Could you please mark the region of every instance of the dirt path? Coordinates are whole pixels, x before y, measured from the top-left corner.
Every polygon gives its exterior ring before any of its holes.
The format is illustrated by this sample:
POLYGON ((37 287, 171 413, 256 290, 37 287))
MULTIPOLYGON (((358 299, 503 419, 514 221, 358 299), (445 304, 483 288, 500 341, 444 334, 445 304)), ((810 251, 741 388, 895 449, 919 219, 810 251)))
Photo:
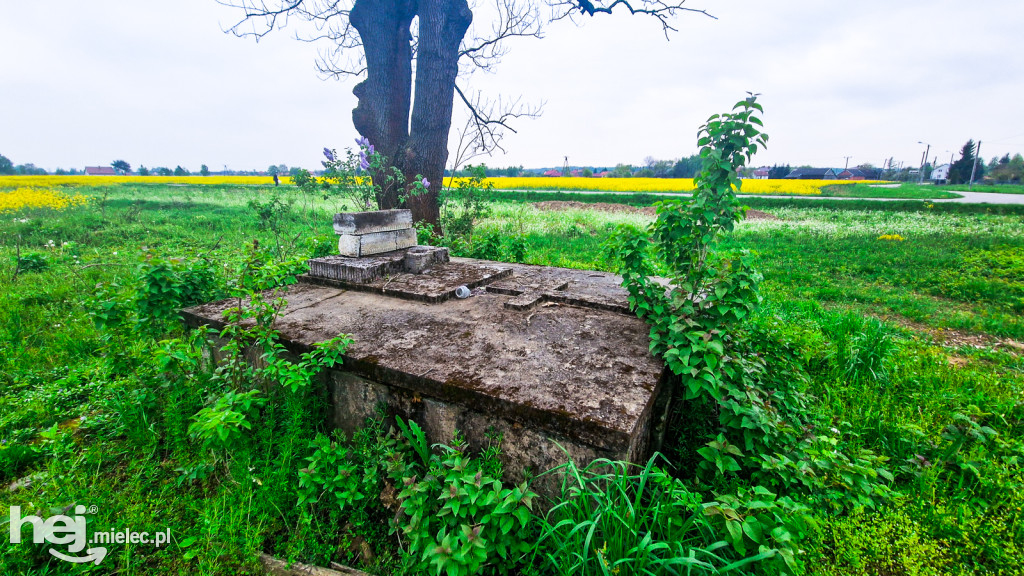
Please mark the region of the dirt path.
MULTIPOLYGON (((615 203, 588 203, 576 201, 544 201, 531 204, 539 210, 550 211, 556 211, 570 209, 579 209, 606 212, 638 213, 650 216, 656 215, 656 209, 650 206, 639 207, 615 203)), ((747 220, 778 220, 779 218, 766 212, 755 210, 747 210, 747 220)))
POLYGON ((902 316, 893 314, 873 314, 877 319, 896 324, 909 330, 930 336, 937 344, 953 347, 967 346, 979 349, 986 348, 1000 348, 1014 355, 1024 354, 1024 343, 1009 339, 986 334, 972 333, 946 328, 938 328, 914 321, 902 316))

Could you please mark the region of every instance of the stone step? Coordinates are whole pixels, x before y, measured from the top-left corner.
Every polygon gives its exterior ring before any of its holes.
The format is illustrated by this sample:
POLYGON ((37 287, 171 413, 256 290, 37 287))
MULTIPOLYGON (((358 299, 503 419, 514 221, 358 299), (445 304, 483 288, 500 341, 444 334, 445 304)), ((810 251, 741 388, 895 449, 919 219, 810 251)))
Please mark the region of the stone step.
POLYGON ((406 273, 419 274, 435 266, 444 264, 449 261, 448 249, 443 247, 421 246, 414 246, 407 249, 359 258, 353 258, 342 256, 328 256, 308 260, 309 276, 346 283, 367 283, 380 278, 406 273))
POLYGON ((394 251, 415 246, 417 242, 416 230, 411 228, 406 229, 377 232, 358 235, 350 234, 339 235, 339 254, 343 256, 360 257, 394 251))
POLYGON ((337 213, 334 217, 334 231, 340 235, 360 235, 378 232, 409 229, 413 227, 411 211, 407 209, 394 209, 365 212, 345 213, 337 213))

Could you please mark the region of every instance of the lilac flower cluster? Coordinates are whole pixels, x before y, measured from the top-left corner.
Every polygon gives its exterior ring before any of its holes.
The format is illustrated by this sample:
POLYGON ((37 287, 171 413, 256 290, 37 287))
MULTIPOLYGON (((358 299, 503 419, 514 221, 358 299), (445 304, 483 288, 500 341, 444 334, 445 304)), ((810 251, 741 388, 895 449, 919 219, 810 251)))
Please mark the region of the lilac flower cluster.
MULTIPOLYGON (((359 165, 362 170, 368 170, 371 166, 370 158, 375 152, 374 144, 373 146, 366 137, 362 136, 355 139, 355 143, 360 147, 359 161, 359 165)), ((337 158, 331 149, 325 147, 322 152, 329 162, 334 162, 337 158)), ((425 188, 429 188, 430 182, 424 177, 419 183, 425 188)))
POLYGON ((370 168, 369 156, 375 154, 374 146, 370 143, 366 137, 360 137, 354 140, 361 149, 360 154, 360 168, 366 170, 370 168))

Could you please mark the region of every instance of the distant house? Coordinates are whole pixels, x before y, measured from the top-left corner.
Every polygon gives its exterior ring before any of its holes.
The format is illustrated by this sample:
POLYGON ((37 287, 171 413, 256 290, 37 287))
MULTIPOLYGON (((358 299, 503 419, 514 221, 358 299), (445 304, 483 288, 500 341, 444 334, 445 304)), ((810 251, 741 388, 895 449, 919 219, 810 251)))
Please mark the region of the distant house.
POLYGON ((835 172, 831 169, 807 168, 799 168, 794 170, 785 178, 790 179, 812 179, 816 180, 829 179, 835 179, 836 177, 835 172))
POLYGON ((770 169, 767 167, 762 167, 757 169, 753 173, 753 179, 768 179, 769 177, 770 169))
POLYGON ((949 163, 935 167, 932 171, 930 178, 935 184, 945 183, 948 179, 951 166, 949 163))
POLYGON ((85 169, 85 175, 111 176, 117 175, 115 171, 112 167, 88 167, 88 165, 85 169))
POLYGON ((842 180, 864 180, 875 179, 875 175, 871 171, 859 168, 850 168, 842 171, 838 174, 838 178, 842 180))
POLYGON ((552 169, 543 173, 543 176, 548 177, 558 177, 562 176, 562 172, 558 170, 552 169))
POLYGON ((610 176, 612 172, 607 170, 603 170, 605 171, 598 172, 594 174, 594 177, 602 178, 606 178, 610 176))

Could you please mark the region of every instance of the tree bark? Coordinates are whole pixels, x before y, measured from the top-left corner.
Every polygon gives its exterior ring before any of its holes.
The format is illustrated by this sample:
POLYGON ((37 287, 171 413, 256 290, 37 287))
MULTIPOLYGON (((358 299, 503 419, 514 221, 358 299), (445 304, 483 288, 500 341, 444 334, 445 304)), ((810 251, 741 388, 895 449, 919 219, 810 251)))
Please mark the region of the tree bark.
POLYGON ((415 219, 425 221, 436 228, 439 220, 438 193, 442 186, 444 168, 448 157, 448 140, 453 108, 455 82, 458 71, 459 47, 472 21, 472 12, 466 0, 421 0, 419 4, 419 40, 414 98, 411 121, 411 130, 403 161, 405 173, 411 177, 424 176, 431 183, 426 193, 410 198, 409 203, 415 219))
MULTIPOLYGON (((350 14, 350 22, 360 35, 366 60, 367 78, 353 88, 353 93, 358 99, 357 107, 352 112, 353 123, 358 133, 367 138, 377 151, 390 159, 395 159, 408 139, 412 81, 412 41, 410 26, 416 11, 416 2, 411 0, 357 0, 350 14)), ((393 186, 383 186, 376 199, 379 207, 383 209, 398 207, 401 190, 393 186)), ((382 175, 373 175, 376 182, 387 181, 382 175)))
POLYGON ((398 207, 419 177, 425 177, 430 183, 426 193, 407 197, 406 206, 412 210, 414 220, 426 222, 437 229, 439 218, 439 196, 448 155, 447 147, 453 109, 455 80, 458 72, 459 48, 472 20, 472 12, 466 0, 356 0, 349 19, 360 35, 366 56, 367 78, 353 89, 359 103, 353 111, 353 125, 404 177, 404 186, 396 186, 387 173, 373 174, 375 183, 382 187, 377 198, 378 208, 385 209, 398 207), (410 27, 413 17, 419 15, 414 101, 413 96, 412 56, 410 27))

